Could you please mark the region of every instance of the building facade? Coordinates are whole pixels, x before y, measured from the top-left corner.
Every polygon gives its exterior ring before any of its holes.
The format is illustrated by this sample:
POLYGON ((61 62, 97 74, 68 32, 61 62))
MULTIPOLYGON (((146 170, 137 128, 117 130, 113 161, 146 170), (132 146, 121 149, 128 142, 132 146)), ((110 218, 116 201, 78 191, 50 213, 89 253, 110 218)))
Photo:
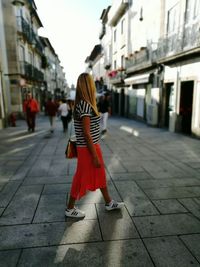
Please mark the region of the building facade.
POLYGON ((200 19, 200 0, 180 0, 175 2, 172 0, 155 0, 149 5, 147 0, 138 0, 134 1, 122 0, 113 0, 112 5, 103 11, 102 16, 102 23, 103 29, 109 28, 110 32, 105 30, 100 40, 102 51, 107 51, 107 47, 103 40, 109 38, 111 52, 109 58, 106 52, 102 53, 103 62, 109 62, 108 69, 103 78, 112 91, 113 107, 113 113, 142 121, 150 125, 155 126, 168 128, 171 132, 180 132, 200 136, 200 112, 199 103, 200 99, 199 90, 200 37, 199 35, 200 19), (107 18, 105 21, 105 13, 107 18))
POLYGON ((4 22, 4 15, 2 11, 3 9, 3 5, 2 0, 0 0, 0 129, 6 126, 7 124, 6 118, 8 117, 11 111, 11 106, 10 91, 9 89, 10 87, 8 75, 8 69, 6 48, 5 31, 4 26, 3 28, 4 22))
POLYGON ((4 73, 0 80, 4 79, 3 83, 1 80, 1 88, 5 88, 4 105, 2 109, 2 101, 0 101, 2 110, 4 110, 6 120, 13 111, 19 118, 23 113, 23 102, 28 91, 37 99, 40 104, 41 110, 43 109, 44 102, 47 95, 45 91, 55 97, 60 97, 67 94, 67 89, 65 75, 59 59, 50 43, 43 38, 39 36, 38 31, 43 25, 38 15, 36 6, 34 0, 1 0, 0 11, 2 23, 0 33, 2 38, 1 41, 1 69, 3 68, 4 73))

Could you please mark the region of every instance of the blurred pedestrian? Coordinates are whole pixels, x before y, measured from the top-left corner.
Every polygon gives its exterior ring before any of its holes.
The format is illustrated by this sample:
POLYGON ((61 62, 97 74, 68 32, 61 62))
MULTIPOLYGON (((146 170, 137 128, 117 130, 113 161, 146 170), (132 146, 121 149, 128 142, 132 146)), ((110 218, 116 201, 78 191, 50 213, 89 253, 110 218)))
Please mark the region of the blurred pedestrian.
POLYGON ((77 164, 77 168, 73 178, 69 201, 65 213, 66 217, 85 218, 85 213, 75 207, 75 201, 79 199, 85 195, 87 191, 95 191, 96 189, 100 189, 105 201, 105 209, 108 211, 121 208, 123 204, 113 200, 110 196, 107 186, 105 169, 101 149, 99 142, 100 138, 100 118, 96 103, 96 89, 94 81, 91 75, 87 73, 82 73, 78 78, 77 83, 74 114, 74 124, 77 143, 77 149, 78 155, 77 164))
POLYGON ((53 101, 51 97, 50 97, 47 102, 46 105, 46 110, 48 117, 49 115, 50 127, 50 132, 52 133, 54 132, 55 124, 55 120, 58 109, 57 104, 53 101))
POLYGON ((110 99, 109 101, 110 96, 109 93, 107 93, 103 94, 100 98, 100 99, 98 103, 98 109, 100 113, 101 119, 101 126, 102 130, 101 133, 102 135, 106 133, 107 131, 107 125, 109 114, 111 114, 110 99))
POLYGON ((68 125, 71 121, 73 116, 73 112, 71 104, 71 102, 68 98, 67 102, 68 108, 68 113, 67 117, 68 125))
POLYGON ((68 113, 70 108, 69 107, 66 100, 64 98, 62 101, 62 105, 61 103, 58 109, 60 113, 63 127, 63 132, 66 132, 68 128, 68 113))
POLYGON ((30 131, 34 132, 35 130, 36 115, 39 111, 39 105, 36 99, 33 98, 31 93, 29 92, 28 92, 24 101, 23 106, 23 110, 25 114, 26 119, 28 127, 28 131, 30 132, 30 131))

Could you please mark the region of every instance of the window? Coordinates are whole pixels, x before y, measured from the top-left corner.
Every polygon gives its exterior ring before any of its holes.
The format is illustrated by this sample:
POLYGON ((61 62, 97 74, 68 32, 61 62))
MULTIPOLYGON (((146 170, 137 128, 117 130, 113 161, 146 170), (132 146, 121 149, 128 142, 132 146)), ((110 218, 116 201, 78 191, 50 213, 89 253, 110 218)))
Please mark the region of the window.
POLYGON ((188 23, 191 19, 192 12, 190 11, 192 11, 191 6, 191 2, 194 0, 190 1, 192 0, 186 0, 186 4, 185 19, 186 23, 188 23))
POLYGON ((171 8, 168 12, 168 18, 167 31, 168 33, 172 33, 176 31, 179 26, 179 18, 180 14, 179 9, 180 11, 179 7, 179 3, 176 4, 176 5, 171 8))
POLYGON ((116 60, 114 60, 114 69, 116 70, 117 67, 116 60))
POLYGON ((125 20, 124 18, 121 22, 121 34, 125 33, 124 32, 124 28, 125 20))
POLYGON ((193 17, 194 19, 200 15, 200 0, 196 0, 194 6, 194 12, 193 17))
POLYGON ((116 40, 117 30, 115 28, 114 33, 114 42, 116 42, 116 40))
POLYGON ((34 65, 33 59, 33 55, 30 51, 29 54, 29 63, 32 65, 34 65))
POLYGON ((23 46, 21 44, 19 47, 19 57, 20 61, 25 61, 25 50, 23 46))
POLYGON ((200 13, 200 0, 187 0, 186 2, 186 6, 185 19, 186 23, 188 23, 197 17, 200 13))
POLYGON ((124 55, 122 55, 121 58, 121 67, 123 70, 125 66, 124 62, 125 64, 124 59, 124 55))

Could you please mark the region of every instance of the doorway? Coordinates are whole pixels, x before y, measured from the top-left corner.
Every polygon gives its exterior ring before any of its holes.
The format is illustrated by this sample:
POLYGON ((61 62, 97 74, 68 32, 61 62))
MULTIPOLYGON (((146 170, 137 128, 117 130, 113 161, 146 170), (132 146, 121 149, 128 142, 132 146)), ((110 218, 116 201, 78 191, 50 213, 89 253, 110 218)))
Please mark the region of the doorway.
POLYGON ((194 81, 189 81, 185 82, 182 82, 181 85, 180 104, 180 114, 182 119, 181 124, 181 129, 182 133, 189 134, 191 134, 191 128, 192 116, 193 98, 193 93, 194 81))
POLYGON ((166 84, 165 85, 165 91, 164 102, 165 100, 164 109, 164 127, 169 128, 170 111, 172 111, 174 107, 173 99, 174 89, 174 84, 172 83, 168 83, 166 84))
POLYGON ((120 115, 123 116, 124 116, 125 106, 125 93, 123 88, 121 89, 120 102, 120 115))

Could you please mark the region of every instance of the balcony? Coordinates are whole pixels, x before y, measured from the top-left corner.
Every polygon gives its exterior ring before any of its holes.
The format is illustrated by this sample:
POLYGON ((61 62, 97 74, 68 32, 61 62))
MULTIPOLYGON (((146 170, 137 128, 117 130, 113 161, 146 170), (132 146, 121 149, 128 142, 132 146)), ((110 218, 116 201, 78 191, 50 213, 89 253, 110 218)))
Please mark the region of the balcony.
POLYGON ((109 72, 108 75, 110 79, 110 83, 114 85, 124 84, 125 74, 125 70, 113 70, 109 72))
POLYGON ((29 43, 31 42, 31 27, 27 21, 21 16, 17 16, 17 30, 23 34, 24 38, 26 38, 29 43))
POLYGON ((44 79, 44 74, 39 70, 31 64, 25 61, 20 61, 20 74, 26 78, 31 80, 38 81, 43 81, 44 79))
POLYGON ((141 48, 141 50, 140 51, 136 51, 130 58, 126 59, 125 65, 126 69, 126 73, 129 73, 137 71, 141 69, 147 68, 150 66, 151 66, 155 59, 154 54, 150 46, 149 47, 141 48))
POLYGON ((113 4, 110 10, 108 15, 109 17, 108 25, 109 24, 111 26, 116 26, 116 25, 119 20, 124 14, 126 10, 127 6, 128 8, 129 1, 127 0, 114 0, 113 3, 113 4))
POLYGON ((33 30, 32 28, 31 30, 31 43, 40 54, 43 54, 43 47, 38 37, 33 30))
POLYGON ((159 40, 158 45, 157 52, 156 50, 157 61, 162 62, 166 61, 171 60, 178 57, 182 57, 190 54, 196 52, 200 53, 200 32, 199 30, 200 26, 200 22, 199 22, 192 25, 183 27, 180 27, 176 33, 166 36, 166 38, 163 38, 159 40))
POLYGON ((23 37, 27 40, 29 44, 34 45, 34 46, 41 55, 43 52, 43 47, 37 35, 33 30, 31 25, 21 16, 18 16, 17 19, 18 31, 22 33, 23 37))

